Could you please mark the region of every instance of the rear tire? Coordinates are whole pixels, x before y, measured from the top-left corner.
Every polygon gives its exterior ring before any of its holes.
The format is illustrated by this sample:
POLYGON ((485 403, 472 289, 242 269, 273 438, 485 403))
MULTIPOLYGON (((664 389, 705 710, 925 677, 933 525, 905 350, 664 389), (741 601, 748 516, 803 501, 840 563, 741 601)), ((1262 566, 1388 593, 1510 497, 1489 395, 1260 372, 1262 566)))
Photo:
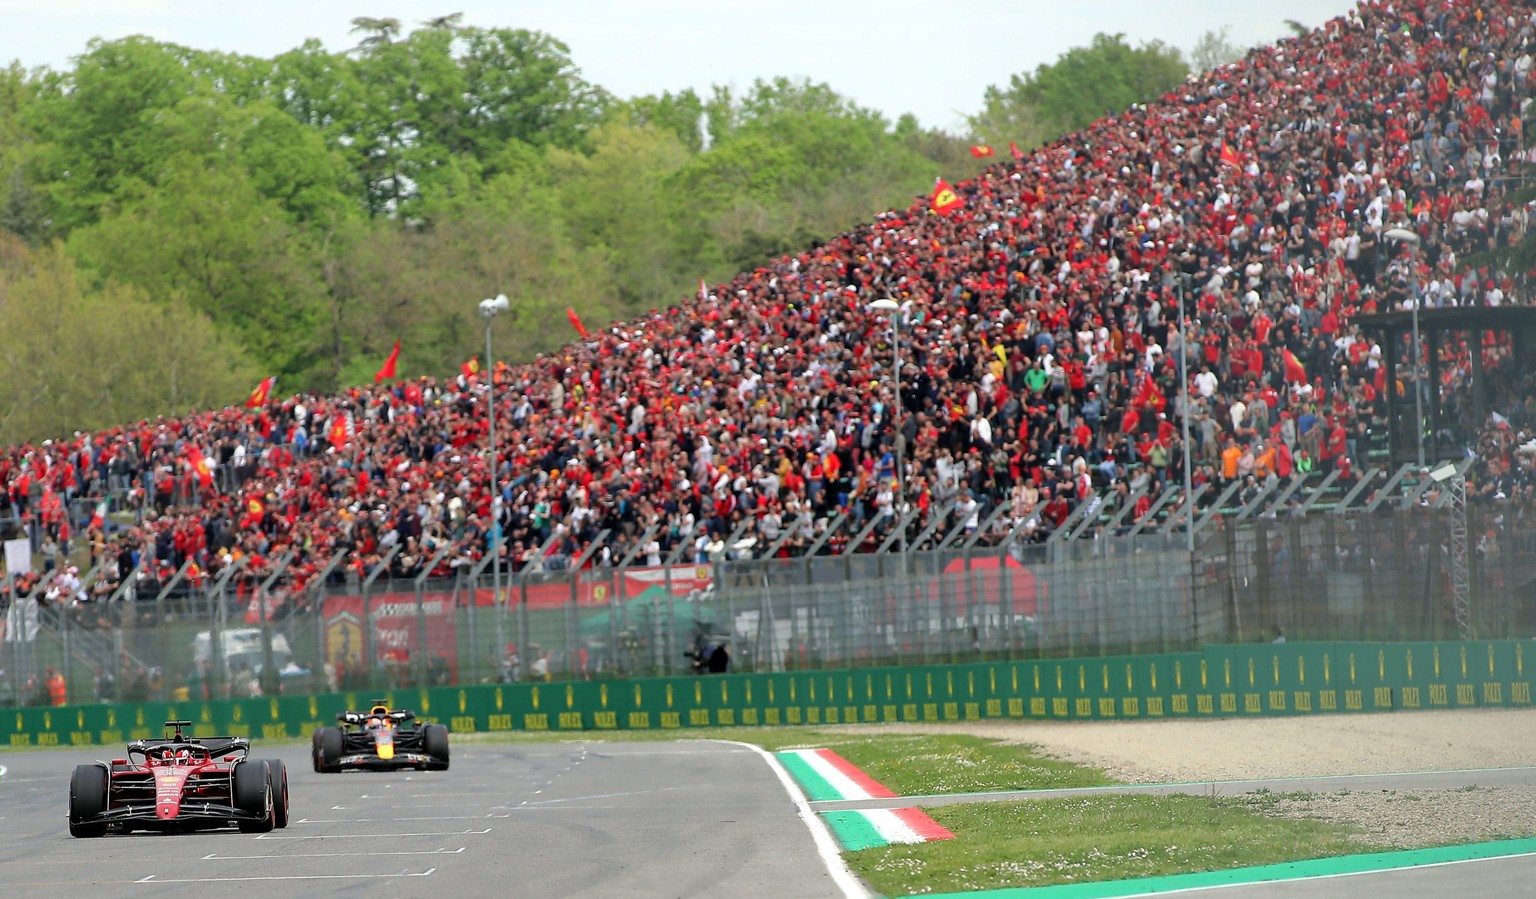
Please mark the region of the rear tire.
POLYGON ((449 770, 450 756, 448 733, 446 726, 441 724, 427 724, 422 727, 422 740, 423 752, 433 760, 430 767, 433 770, 449 770))
POLYGON ((70 835, 77 838, 91 838, 104 836, 106 829, 105 823, 81 823, 105 813, 108 802, 108 773, 104 766, 94 764, 76 765, 71 777, 68 815, 70 835))
POLYGON ((254 819, 249 817, 238 820, 239 831, 247 833, 269 833, 275 825, 275 803, 272 799, 270 769, 266 762, 259 760, 245 760, 236 764, 233 775, 233 804, 235 808, 249 816, 259 816, 254 819))
POLYGON ((288 781, 285 764, 280 760, 268 758, 267 763, 269 771, 273 805, 275 828, 287 828, 289 821, 289 800, 288 781))
POLYGON ((319 756, 319 766, 317 770, 324 772, 337 770, 334 767, 344 753, 345 739, 340 729, 332 727, 326 727, 318 730, 319 756))

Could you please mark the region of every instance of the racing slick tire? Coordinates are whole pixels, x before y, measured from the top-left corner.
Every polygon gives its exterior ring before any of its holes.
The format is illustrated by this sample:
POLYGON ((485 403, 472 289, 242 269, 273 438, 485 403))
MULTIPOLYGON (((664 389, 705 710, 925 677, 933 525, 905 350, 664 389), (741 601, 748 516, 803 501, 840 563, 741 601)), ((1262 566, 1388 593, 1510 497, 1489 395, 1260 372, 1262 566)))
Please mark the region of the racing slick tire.
POLYGON ((336 770, 334 766, 344 753, 345 739, 341 729, 332 727, 328 727, 317 730, 318 754, 318 771, 323 772, 336 770))
POLYGON ((108 799, 108 773, 104 766, 96 764, 82 764, 75 767, 71 776, 68 815, 70 836, 81 838, 91 838, 104 836, 106 829, 105 823, 81 823, 99 816, 106 811, 108 799))
POLYGON ((275 802, 272 797, 270 767, 263 760, 244 760, 236 763, 232 776, 233 786, 233 805, 242 812, 255 818, 244 818, 238 821, 239 831, 247 833, 269 833, 275 825, 275 802))
POLYGON ((423 752, 433 760, 427 767, 431 770, 448 770, 450 762, 449 740, 447 727, 442 724, 427 724, 422 729, 422 742, 423 752))
POLYGON ((321 745, 324 728, 316 728, 312 734, 312 758, 313 768, 316 773, 320 773, 322 769, 321 745))
POLYGON ((289 821, 289 798, 288 781, 285 764, 281 760, 273 759, 267 759, 272 795, 275 828, 287 828, 289 821))

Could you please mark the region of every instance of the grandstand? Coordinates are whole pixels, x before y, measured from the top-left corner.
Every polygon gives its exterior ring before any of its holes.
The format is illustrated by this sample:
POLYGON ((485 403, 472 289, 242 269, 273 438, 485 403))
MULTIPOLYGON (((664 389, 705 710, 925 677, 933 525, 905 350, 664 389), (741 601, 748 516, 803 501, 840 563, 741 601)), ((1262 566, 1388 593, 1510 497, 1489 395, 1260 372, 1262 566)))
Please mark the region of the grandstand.
POLYGON ((7 448, 0 455, 0 527, 28 539, 46 573, 15 580, 6 601, 75 609, 186 590, 239 598, 282 590, 299 610, 319 586, 483 574, 498 558, 507 575, 1002 546, 1024 560, 1032 547, 1152 533, 1207 535, 1238 519, 1443 499, 1387 438, 1416 389, 1430 394, 1437 423, 1427 468, 1450 460, 1466 474, 1468 504, 1520 510, 1488 519, 1511 531, 1528 515, 1536 405, 1523 352, 1448 336, 1416 367, 1403 327, 1367 328, 1373 316, 1529 303, 1528 273, 1463 265, 1471 255, 1525 238, 1530 208, 1505 204, 1530 166, 1522 115, 1532 95, 1536 15, 1516 2, 1372 4, 1191 80, 1183 88, 953 186, 964 205, 941 215, 926 195, 799 254, 779 258, 644 318, 593 330, 589 339, 528 363, 318 395, 273 395, 259 409, 225 408, 7 448), (1440 414, 1474 393, 1489 416, 1439 428, 1440 414), (484 391, 494 390, 499 441, 491 489, 484 391), (873 301, 896 301, 896 328, 873 301), (1419 237, 1412 244, 1384 236, 1404 227, 1419 237), (505 543, 490 547, 495 515, 505 543))

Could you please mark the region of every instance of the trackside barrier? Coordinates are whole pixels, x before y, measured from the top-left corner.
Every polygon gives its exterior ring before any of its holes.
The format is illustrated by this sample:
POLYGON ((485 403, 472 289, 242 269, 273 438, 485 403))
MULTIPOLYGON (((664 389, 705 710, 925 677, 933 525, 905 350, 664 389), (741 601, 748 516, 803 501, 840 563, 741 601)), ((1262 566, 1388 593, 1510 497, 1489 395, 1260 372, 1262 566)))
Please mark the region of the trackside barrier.
MULTIPOLYGON (((928 666, 489 685, 396 690, 384 695, 391 705, 413 709, 422 719, 446 723, 452 732, 572 732, 687 729, 704 727, 958 721, 997 718, 1057 720, 1237 717, 1531 705, 1531 673, 1525 667, 1528 650, 1536 662, 1536 641, 1471 641, 1432 643, 1316 643, 1214 645, 1197 652, 928 666)), ((239 700, 20 708, 0 712, 0 746, 98 745, 157 736, 165 719, 193 720, 196 733, 246 736, 263 741, 302 738, 343 710, 368 704, 377 696, 356 692, 239 700)))

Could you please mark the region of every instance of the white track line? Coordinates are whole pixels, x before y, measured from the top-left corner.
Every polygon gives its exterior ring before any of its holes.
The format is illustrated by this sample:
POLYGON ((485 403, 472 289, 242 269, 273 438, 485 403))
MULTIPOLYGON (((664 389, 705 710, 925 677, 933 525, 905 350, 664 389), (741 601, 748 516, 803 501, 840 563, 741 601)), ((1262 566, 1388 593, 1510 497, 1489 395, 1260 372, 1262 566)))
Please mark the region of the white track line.
POLYGON ((134 882, 142 884, 205 883, 217 883, 251 881, 278 881, 324 879, 360 879, 422 877, 430 876, 436 871, 435 867, 422 872, 347 874, 293 875, 286 875, 226 878, 206 878, 158 879, 158 875, 151 875, 134 882))
POLYGON ((295 858, 308 858, 380 856, 429 855, 454 854, 463 854, 468 847, 460 847, 454 851, 441 848, 433 850, 415 851, 354 852, 269 855, 258 856, 250 855, 233 856, 214 854, 205 855, 201 860, 281 860, 295 858))
POLYGON ((490 818, 510 818, 510 813, 505 814, 465 815, 427 817, 395 817, 383 819, 300 819, 290 823, 297 824, 336 824, 359 823, 389 823, 403 821, 467 820, 482 820, 490 818))
POLYGON ((843 860, 836 840, 828 830, 820 815, 815 813, 794 781, 773 754, 755 745, 735 741, 712 740, 717 743, 744 748, 756 752, 769 766, 783 785, 796 808, 798 815, 810 831, 818 853, 833 880, 842 891, 845 899, 868 899, 871 895, 843 860))
POLYGON ((480 830, 467 829, 462 831, 446 832, 401 833, 381 834, 317 834, 297 836, 275 836, 268 834, 262 834, 255 837, 256 840, 294 840, 360 838, 369 839, 386 839, 398 837, 441 836, 482 835, 491 832, 491 827, 480 830))

